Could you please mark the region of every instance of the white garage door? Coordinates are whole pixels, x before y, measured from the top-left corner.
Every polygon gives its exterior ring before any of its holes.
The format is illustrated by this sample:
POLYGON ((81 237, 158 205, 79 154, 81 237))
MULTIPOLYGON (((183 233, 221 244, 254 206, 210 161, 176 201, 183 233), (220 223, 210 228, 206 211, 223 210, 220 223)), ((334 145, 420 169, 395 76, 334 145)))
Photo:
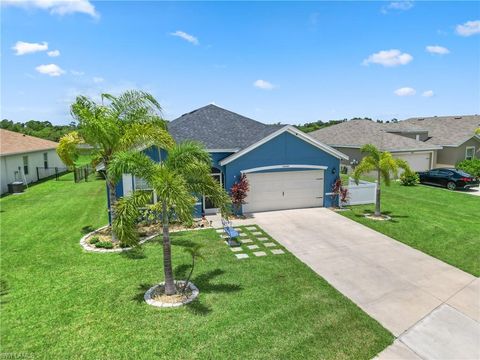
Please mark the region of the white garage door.
POLYGON ((324 170, 311 170, 309 171, 300 171, 257 173, 247 174, 247 178, 250 186, 250 190, 246 199, 246 204, 243 205, 243 211, 247 213, 252 212, 288 209, 323 206, 324 186, 324 170))
POLYGON ((429 170, 431 161, 430 162, 431 154, 432 153, 415 153, 411 154, 393 154, 393 156, 399 158, 403 159, 408 162, 409 165, 413 171, 422 171, 429 170))

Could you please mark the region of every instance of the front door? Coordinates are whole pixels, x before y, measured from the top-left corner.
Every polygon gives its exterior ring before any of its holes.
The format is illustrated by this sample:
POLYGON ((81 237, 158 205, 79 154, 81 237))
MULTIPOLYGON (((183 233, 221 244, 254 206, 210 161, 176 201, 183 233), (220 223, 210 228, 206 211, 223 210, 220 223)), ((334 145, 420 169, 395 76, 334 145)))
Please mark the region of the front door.
MULTIPOLYGON (((218 212, 218 208, 216 208, 212 201, 207 197, 209 196, 204 196, 203 198, 204 210, 205 214, 215 214, 218 212)), ((218 169, 213 168, 211 176, 216 181, 222 186, 223 184, 221 171, 220 173, 218 169)))

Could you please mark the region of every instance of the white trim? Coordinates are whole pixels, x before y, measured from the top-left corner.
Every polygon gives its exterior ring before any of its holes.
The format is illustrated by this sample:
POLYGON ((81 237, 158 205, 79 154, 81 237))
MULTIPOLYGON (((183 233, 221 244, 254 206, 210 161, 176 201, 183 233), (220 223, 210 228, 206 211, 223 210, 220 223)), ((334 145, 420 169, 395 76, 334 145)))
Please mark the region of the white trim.
MULTIPOLYGON (((390 153, 397 152, 401 152, 424 151, 441 150, 444 145, 440 146, 438 145, 434 145, 434 147, 425 148, 395 149, 378 149, 382 152, 392 152, 390 153)), ((329 146, 336 148, 338 147, 343 148, 360 149, 365 145, 348 145, 330 144, 329 146)))
POLYGON ((265 171, 279 169, 312 169, 323 170, 327 170, 328 168, 327 166, 307 165, 287 164, 283 164, 285 165, 277 165, 260 167, 243 170, 241 170, 242 175, 243 174, 247 174, 261 171, 265 171))
POLYGON ((206 151, 210 153, 222 153, 227 152, 234 153, 239 151, 240 149, 238 148, 234 148, 236 149, 207 149, 206 151))
POLYGON ((473 149, 473 153, 471 157, 473 159, 475 158, 476 148, 475 146, 466 146, 465 151, 465 160, 467 160, 467 153, 469 149, 473 149))
POLYGON ((123 196, 127 196, 131 194, 133 190, 133 178, 131 174, 123 174, 122 176, 122 180, 123 196))
POLYGON ((249 152, 266 143, 276 137, 286 132, 298 137, 303 140, 320 149, 340 159, 348 160, 348 156, 333 148, 314 139, 310 136, 290 125, 287 125, 265 137, 259 141, 239 151, 220 161, 219 164, 223 166, 233 161, 249 152))

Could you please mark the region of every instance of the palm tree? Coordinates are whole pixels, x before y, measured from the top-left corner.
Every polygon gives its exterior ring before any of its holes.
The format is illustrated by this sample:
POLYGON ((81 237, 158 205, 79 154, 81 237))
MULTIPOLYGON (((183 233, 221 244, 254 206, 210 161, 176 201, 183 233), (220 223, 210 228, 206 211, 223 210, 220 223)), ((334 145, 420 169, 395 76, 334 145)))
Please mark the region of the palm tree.
MULTIPOLYGON (((132 90, 122 93, 117 97, 110 94, 102 94, 100 104, 85 96, 78 96, 71 106, 71 114, 78 123, 81 141, 94 146, 94 156, 98 162, 103 162, 106 172, 106 181, 109 193, 109 200, 111 205, 117 201, 116 184, 119 179, 109 175, 109 164, 116 153, 141 147, 155 145, 160 148, 168 148, 175 143, 166 130, 166 124, 159 114, 161 110, 160 105, 152 95, 143 91, 132 90)), ((64 149, 71 149, 70 143, 78 144, 79 137, 68 133, 61 141, 64 149)), ((112 223, 115 219, 115 206, 111 206, 110 217, 112 223)), ((117 242, 115 232, 112 230, 112 241, 117 242)), ((66 157, 76 155, 65 151, 66 157)), ((73 159, 66 162, 73 163, 73 159)))
MULTIPOLYGON (((132 151, 120 152, 115 155, 109 165, 109 173, 118 178, 124 173, 130 173, 146 180, 156 193, 157 202, 148 207, 161 215, 163 244, 163 266, 165 281, 165 295, 172 295, 176 293, 172 268, 171 249, 169 226, 171 219, 177 219, 185 223, 192 223, 194 208, 197 200, 194 194, 200 194, 208 196, 216 206, 221 209, 222 214, 227 214, 230 201, 229 197, 225 190, 211 176, 211 158, 209 154, 200 144, 193 142, 184 142, 168 149, 166 158, 160 163, 155 163, 143 153, 132 151)), ((133 245, 138 242, 138 237, 134 228, 137 215, 135 211, 135 206, 130 207, 125 204, 131 201, 138 201, 137 191, 120 202, 124 209, 129 207, 131 211, 117 211, 117 217, 112 225, 123 244, 128 243, 133 245)))
POLYGON ((381 217, 381 180, 385 181, 385 185, 390 186, 391 174, 393 174, 396 178, 398 175, 398 169, 401 168, 407 171, 411 171, 407 162, 402 159, 394 158, 391 153, 379 151, 373 144, 366 144, 361 148, 361 152, 366 155, 355 169, 353 175, 356 182, 358 184, 360 177, 367 173, 376 172, 377 182, 376 197, 374 217, 381 217))

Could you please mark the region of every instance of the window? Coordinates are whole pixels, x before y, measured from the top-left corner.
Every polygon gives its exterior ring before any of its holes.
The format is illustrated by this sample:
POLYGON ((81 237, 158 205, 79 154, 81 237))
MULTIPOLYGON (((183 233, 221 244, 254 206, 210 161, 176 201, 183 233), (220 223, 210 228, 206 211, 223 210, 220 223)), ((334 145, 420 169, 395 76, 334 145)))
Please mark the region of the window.
POLYGON ((145 180, 145 179, 138 177, 135 176, 134 181, 134 190, 138 190, 146 192, 151 193, 151 197, 150 204, 153 204, 157 202, 156 194, 153 189, 145 180))
POLYGON ((48 153, 43 153, 44 168, 48 168, 48 153))
POLYGON ((29 173, 29 167, 28 156, 23 156, 23 165, 24 175, 28 175, 29 173))
POLYGON ((472 160, 474 158, 475 154, 475 147, 473 146, 467 146, 466 149, 465 159, 468 160, 472 160))

